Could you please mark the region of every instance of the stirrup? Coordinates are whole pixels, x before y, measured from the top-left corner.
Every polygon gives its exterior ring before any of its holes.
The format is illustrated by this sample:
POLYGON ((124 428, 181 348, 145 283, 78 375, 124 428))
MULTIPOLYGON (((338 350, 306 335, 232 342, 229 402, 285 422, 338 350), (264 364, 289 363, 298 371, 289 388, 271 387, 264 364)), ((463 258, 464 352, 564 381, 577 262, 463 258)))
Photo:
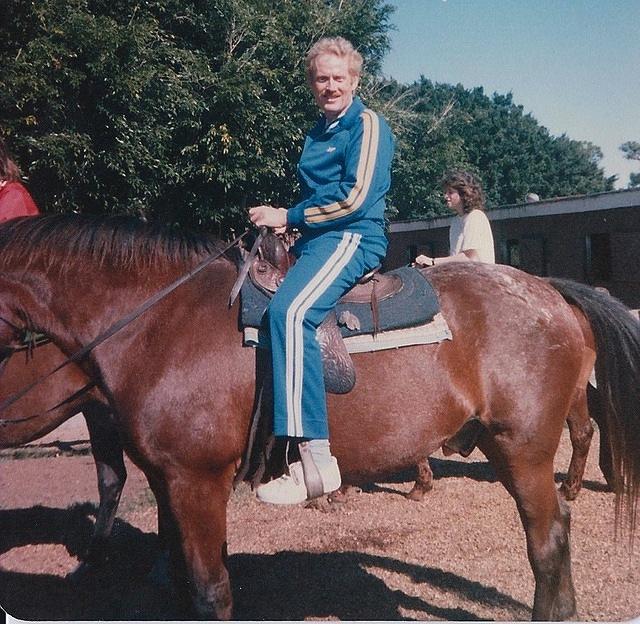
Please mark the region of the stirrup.
POLYGON ((320 472, 313 459, 309 446, 309 442, 300 442, 298 446, 304 475, 304 479, 308 494, 309 500, 324 495, 324 485, 321 478, 320 472))

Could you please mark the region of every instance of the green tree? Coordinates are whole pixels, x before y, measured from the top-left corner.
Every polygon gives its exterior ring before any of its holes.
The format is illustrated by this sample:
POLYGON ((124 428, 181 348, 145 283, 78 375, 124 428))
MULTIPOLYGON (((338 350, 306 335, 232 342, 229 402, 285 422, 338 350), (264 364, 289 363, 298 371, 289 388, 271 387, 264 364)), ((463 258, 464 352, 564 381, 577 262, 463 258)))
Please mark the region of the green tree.
POLYGON ((192 88, 208 78, 210 73, 205 60, 189 50, 181 49, 151 14, 124 12, 117 19, 82 0, 48 0, 34 3, 22 1, 13 4, 3 24, 10 25, 14 39, 5 36, 2 52, 3 66, 0 88, 2 122, 27 171, 38 202, 50 211, 108 212, 149 214, 162 201, 166 189, 179 184, 185 176, 176 159, 182 147, 179 137, 186 135, 205 107, 202 95, 192 88))
POLYGON ((350 38, 368 60, 359 90, 365 102, 389 119, 398 141, 393 185, 389 198, 388 218, 413 218, 447 214, 437 182, 447 169, 464 166, 482 177, 490 206, 521 201, 528 190, 546 197, 612 189, 614 178, 605 178, 599 165, 602 153, 592 144, 552 136, 507 95, 486 96, 481 88, 467 90, 460 85, 434 84, 424 77, 410 86, 382 80, 379 69, 389 46, 391 7, 382 0, 13 0, 5 8, 0 28, 0 123, 41 207, 50 212, 129 213, 164 222, 213 230, 225 235, 246 225, 246 206, 257 201, 290 206, 297 194, 295 168, 306 131, 318 114, 306 84, 303 61, 310 46, 321 36, 341 35, 350 38))
POLYGON ((441 97, 431 91, 431 83, 425 80, 410 87, 393 82, 385 85, 379 94, 377 107, 390 121, 396 135, 396 155, 393 172, 393 184, 389 197, 389 219, 430 218, 447 212, 442 200, 442 195, 438 182, 446 170, 461 165, 467 165, 461 139, 451 132, 451 115, 455 102, 453 98, 441 97))
MULTIPOLYGON (((628 141, 621 145, 620 149, 624 154, 626 159, 640 161, 640 144, 636 141, 628 141)), ((635 188, 640 187, 640 172, 634 173, 630 173, 628 188, 635 188)))
POLYGON ((543 197, 599 192, 612 189, 616 177, 606 178, 600 164, 602 152, 590 143, 571 140, 566 136, 554 137, 520 106, 515 104, 511 94, 486 96, 482 88, 466 89, 461 85, 435 84, 423 77, 419 81, 407 86, 397 85, 393 97, 404 102, 406 109, 412 113, 411 122, 403 128, 399 139, 400 151, 394 177, 393 201, 398 218, 430 217, 450 214, 442 201, 438 181, 446 170, 455 167, 468 169, 478 174, 483 182, 489 207, 522 202, 527 192, 534 191, 543 197))
POLYGON ((306 51, 319 36, 340 34, 350 38, 368 57, 367 71, 374 76, 387 50, 390 8, 380 0, 303 0, 149 0, 16 0, 7 7, 0 29, 0 121, 24 170, 39 204, 49 211, 139 214, 148 218, 228 232, 230 228, 244 225, 246 202, 265 200, 288 205, 295 192, 295 167, 304 131, 317 115, 305 83, 303 61, 306 51))

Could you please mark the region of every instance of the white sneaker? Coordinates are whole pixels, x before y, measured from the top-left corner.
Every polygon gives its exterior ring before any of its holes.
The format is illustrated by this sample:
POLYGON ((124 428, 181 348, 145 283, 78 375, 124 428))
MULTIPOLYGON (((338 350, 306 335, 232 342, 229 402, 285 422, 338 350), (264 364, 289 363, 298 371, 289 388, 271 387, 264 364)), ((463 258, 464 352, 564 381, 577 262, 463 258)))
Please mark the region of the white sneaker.
MULTIPOLYGON (((280 477, 258 487, 256 491, 257 498, 262 502, 273 504, 297 504, 310 500, 305 481, 302 463, 298 461, 289 465, 289 471, 280 477)), ((338 489, 341 485, 341 478, 336 459, 332 457, 330 466, 324 466, 320 472, 323 488, 323 494, 328 494, 338 489)))

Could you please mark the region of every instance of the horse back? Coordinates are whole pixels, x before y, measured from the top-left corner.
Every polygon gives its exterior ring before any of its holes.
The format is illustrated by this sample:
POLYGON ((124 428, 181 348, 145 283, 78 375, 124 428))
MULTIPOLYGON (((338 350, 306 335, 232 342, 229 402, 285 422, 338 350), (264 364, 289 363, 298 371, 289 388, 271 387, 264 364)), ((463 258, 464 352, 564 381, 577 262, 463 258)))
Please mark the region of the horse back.
POLYGON ((363 481, 372 476, 368 471, 383 457, 389 462, 383 472, 403 468, 438 449, 472 418, 477 418, 489 433, 505 436, 518 446, 537 433, 546 441, 540 447, 553 454, 572 400, 584 349, 584 339, 578 323, 563 298, 543 280, 508 267, 461 262, 440 265, 426 272, 438 295, 442 311, 454 338, 440 343, 353 355, 357 382, 353 391, 347 395, 328 397, 333 448, 344 471, 363 481))

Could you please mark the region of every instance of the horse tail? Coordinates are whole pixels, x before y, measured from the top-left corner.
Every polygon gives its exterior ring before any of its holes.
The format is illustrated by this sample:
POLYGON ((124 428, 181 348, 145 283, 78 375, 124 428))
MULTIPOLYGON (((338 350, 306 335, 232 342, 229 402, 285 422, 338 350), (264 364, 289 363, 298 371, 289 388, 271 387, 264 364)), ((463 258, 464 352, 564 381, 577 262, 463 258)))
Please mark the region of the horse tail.
POLYGON ((595 370, 598 393, 601 397, 604 409, 604 421, 608 430, 613 473, 616 486, 616 533, 621 524, 624 509, 626 508, 631 541, 635 530, 640 490, 640 322, 625 305, 607 293, 573 281, 555 278, 547 280, 569 303, 578 307, 588 320, 595 340, 596 352, 595 370))

